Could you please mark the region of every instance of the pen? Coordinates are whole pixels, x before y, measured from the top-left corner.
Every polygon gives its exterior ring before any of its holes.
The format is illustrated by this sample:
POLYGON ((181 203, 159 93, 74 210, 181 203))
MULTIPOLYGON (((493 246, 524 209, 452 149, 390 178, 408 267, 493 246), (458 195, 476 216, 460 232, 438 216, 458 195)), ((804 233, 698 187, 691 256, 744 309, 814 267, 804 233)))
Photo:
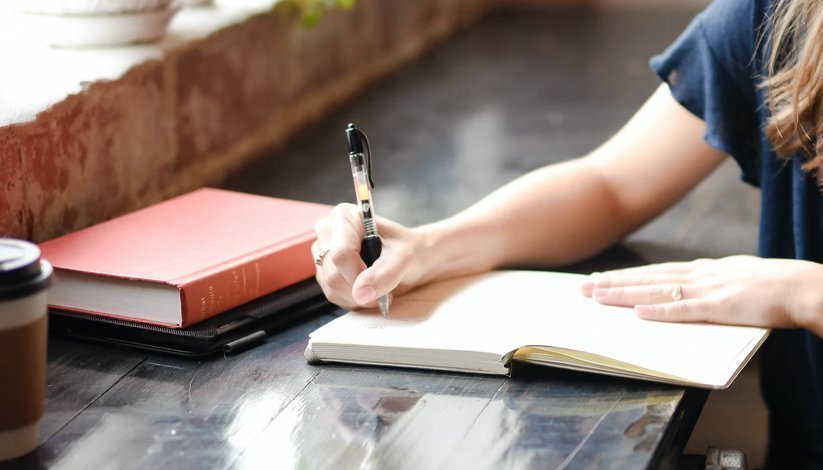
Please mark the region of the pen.
MULTIPOLYGON (((370 267, 380 256, 382 249, 382 243, 377 229, 371 191, 374 186, 371 176, 371 153, 367 136, 351 122, 347 127, 346 131, 350 161, 357 200, 362 213, 365 230, 364 238, 361 244, 360 255, 365 264, 370 267)), ((388 315, 389 305, 388 295, 383 295, 378 300, 379 308, 385 319, 388 315)))

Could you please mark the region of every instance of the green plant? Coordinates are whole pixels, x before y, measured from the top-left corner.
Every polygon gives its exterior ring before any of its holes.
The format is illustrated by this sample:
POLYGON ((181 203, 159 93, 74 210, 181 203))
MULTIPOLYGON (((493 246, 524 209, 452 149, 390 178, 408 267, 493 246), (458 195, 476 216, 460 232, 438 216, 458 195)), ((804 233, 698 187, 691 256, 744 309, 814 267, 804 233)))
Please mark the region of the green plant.
POLYGON ((348 10, 353 8, 356 4, 356 0, 288 0, 280 3, 286 3, 294 5, 298 7, 304 26, 312 26, 318 23, 327 12, 334 9, 339 8, 348 10))

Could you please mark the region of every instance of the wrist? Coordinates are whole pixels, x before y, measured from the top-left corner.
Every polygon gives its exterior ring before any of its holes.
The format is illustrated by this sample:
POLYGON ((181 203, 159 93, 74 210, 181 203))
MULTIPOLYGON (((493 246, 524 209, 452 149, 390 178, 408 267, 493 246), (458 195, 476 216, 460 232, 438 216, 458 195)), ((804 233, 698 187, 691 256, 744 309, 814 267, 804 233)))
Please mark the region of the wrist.
POLYGON ((493 251, 483 241, 482 231, 454 218, 450 218, 438 222, 418 227, 414 229, 418 237, 419 247, 418 257, 420 278, 420 283, 427 283, 435 280, 451 278, 490 270, 496 267, 492 258, 493 251), (485 244, 487 249, 482 248, 485 244))
POLYGON ((823 265, 812 262, 804 261, 806 268, 801 271, 801 278, 797 284, 801 290, 797 296, 800 301, 792 315, 794 321, 797 325, 814 333, 819 337, 823 337, 823 290, 820 285, 823 278, 823 265))

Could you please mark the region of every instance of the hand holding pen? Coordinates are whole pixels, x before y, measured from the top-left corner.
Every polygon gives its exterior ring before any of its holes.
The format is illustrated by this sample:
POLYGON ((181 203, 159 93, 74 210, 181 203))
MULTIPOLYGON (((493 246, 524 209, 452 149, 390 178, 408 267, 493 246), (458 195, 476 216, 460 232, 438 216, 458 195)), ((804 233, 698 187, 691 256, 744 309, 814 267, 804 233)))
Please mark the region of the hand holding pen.
POLYGON ((355 126, 347 130, 350 146, 350 159, 358 204, 342 203, 337 205, 329 216, 318 221, 315 228, 317 240, 311 247, 317 269, 316 278, 328 299, 333 303, 350 310, 376 304, 387 313, 389 292, 402 293, 420 284, 434 268, 425 261, 430 259, 436 266, 440 265, 438 256, 422 256, 428 243, 422 230, 407 227, 387 219, 375 217, 371 192, 372 185, 369 176, 369 153, 368 142, 355 126), (362 156, 362 166, 357 170, 362 156), (379 219, 379 235, 377 223, 379 219))
MULTIPOLYGON (((379 235, 376 223, 373 201, 371 191, 374 186, 371 176, 371 152, 366 135, 351 123, 346 128, 349 156, 357 201, 362 216, 365 231, 361 246, 360 255, 366 266, 371 267, 380 256, 382 251, 382 242, 379 235)), ((388 315, 389 303, 388 294, 378 297, 378 306, 385 319, 388 315)))
POLYGON ((365 233, 362 211, 359 206, 349 203, 341 203, 334 208, 329 216, 318 221, 316 225, 317 239, 312 248, 317 267, 316 278, 330 302, 347 309, 356 309, 369 306, 379 306, 379 298, 393 293, 400 294, 420 284, 421 278, 420 253, 423 243, 417 231, 387 219, 378 218, 382 242, 381 255, 372 267, 367 267, 361 256, 362 245, 365 233))

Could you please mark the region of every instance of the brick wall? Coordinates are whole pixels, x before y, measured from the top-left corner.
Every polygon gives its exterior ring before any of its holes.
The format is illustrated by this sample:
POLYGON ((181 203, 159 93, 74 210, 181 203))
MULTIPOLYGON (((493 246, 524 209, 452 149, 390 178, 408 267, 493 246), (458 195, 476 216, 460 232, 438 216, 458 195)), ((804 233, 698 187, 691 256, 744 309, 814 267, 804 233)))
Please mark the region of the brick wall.
POLYGON ((354 11, 334 11, 313 28, 304 28, 296 14, 285 8, 259 15, 205 37, 170 49, 159 59, 141 63, 116 80, 96 82, 39 114, 33 121, 0 127, 0 236, 10 236, 40 241, 96 223, 201 186, 218 183, 227 172, 282 141, 286 136, 362 89, 365 85, 410 59, 441 38, 480 15, 491 3, 487 0, 359 0, 354 11))

